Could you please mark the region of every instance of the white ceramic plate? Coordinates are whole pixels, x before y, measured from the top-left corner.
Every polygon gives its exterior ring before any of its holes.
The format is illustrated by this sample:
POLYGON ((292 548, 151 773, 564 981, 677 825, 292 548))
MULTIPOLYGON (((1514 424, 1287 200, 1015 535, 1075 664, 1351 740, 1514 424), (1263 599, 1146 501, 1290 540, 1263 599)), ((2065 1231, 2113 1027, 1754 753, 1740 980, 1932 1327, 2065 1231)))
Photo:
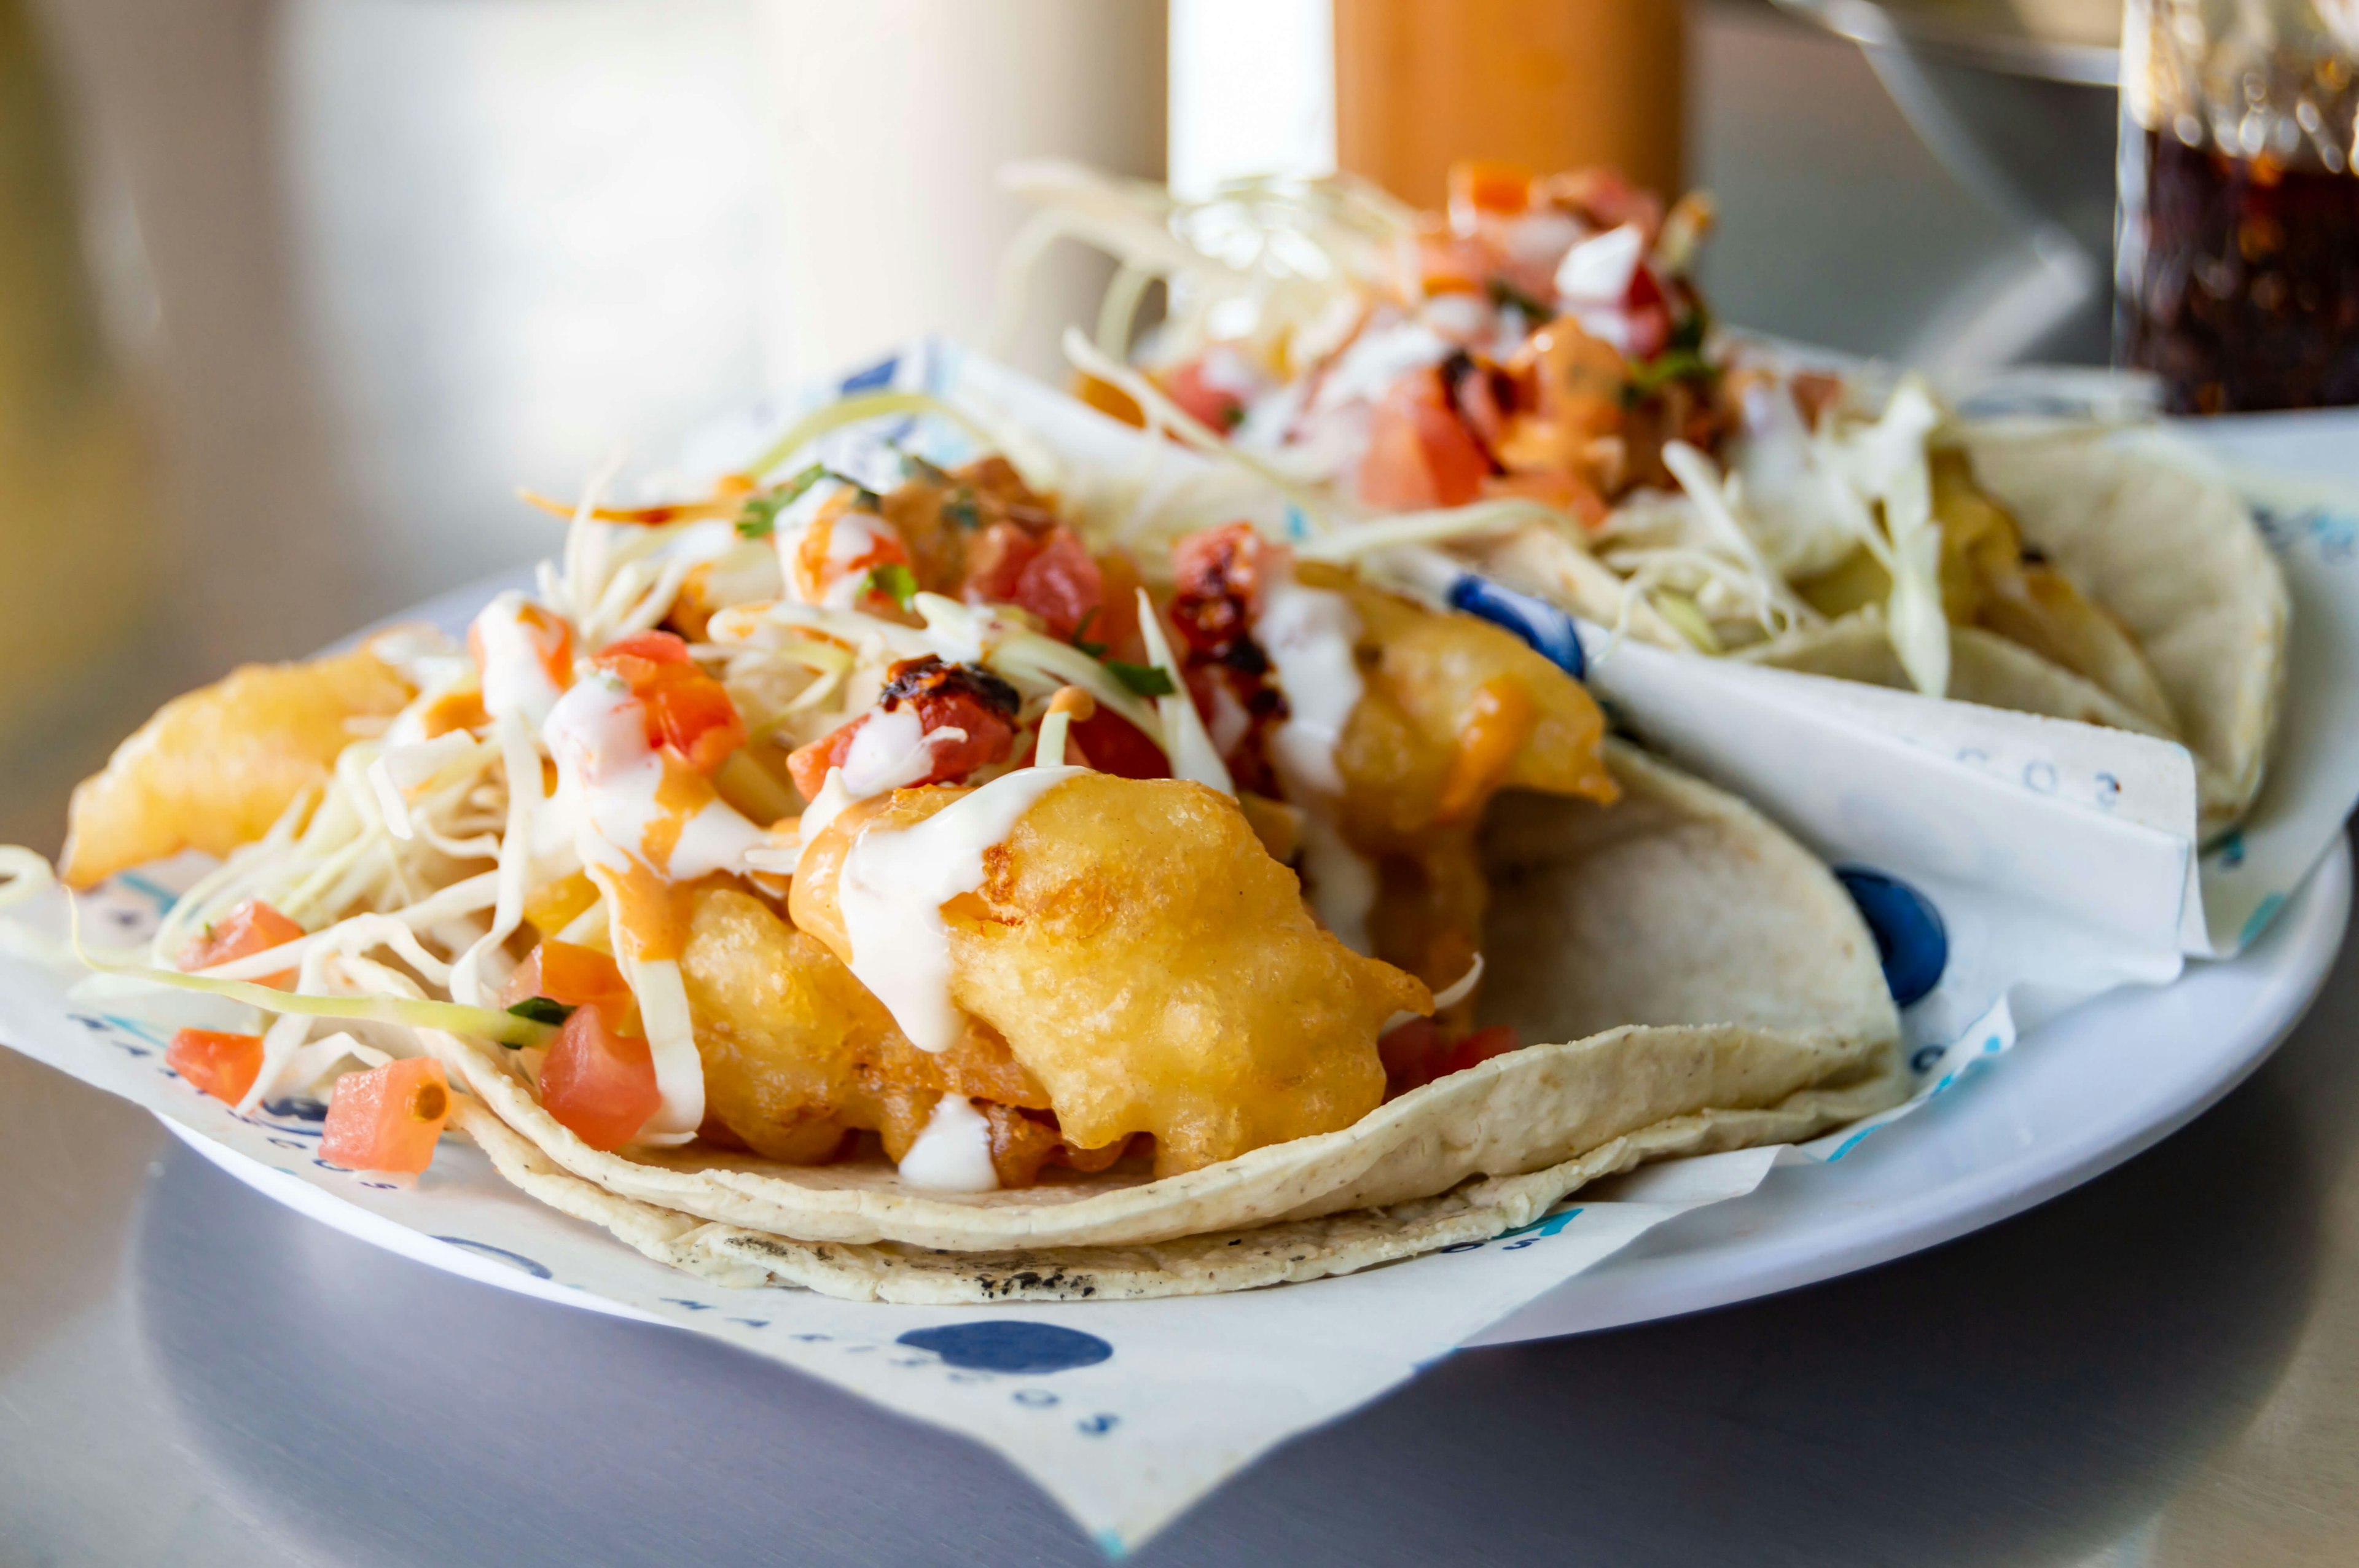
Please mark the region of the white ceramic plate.
MULTIPOLYGON (((1836 1165, 1780 1167, 1751 1195, 1705 1207, 1648 1232, 1625 1251, 1533 1302, 1468 1343, 1494 1344, 1572 1334, 1687 1314, 1799 1287, 1930 1248, 2034 1206, 2136 1155, 2185 1124, 2238 1084, 2287 1036, 2319 991, 2341 946, 2352 907, 2353 863, 2347 841, 2339 841, 2263 938, 2233 962, 2194 964, 2170 987, 2115 990, 2024 1033, 2014 1049, 1939 1099, 1875 1135, 1836 1165)), ((264 1195, 361 1239, 452 1272, 534 1296, 653 1322, 644 1314, 540 1279, 411 1230, 166 1120, 164 1125, 215 1164, 264 1195)), ((403 619, 430 619, 456 628, 503 582, 462 589, 403 619)))

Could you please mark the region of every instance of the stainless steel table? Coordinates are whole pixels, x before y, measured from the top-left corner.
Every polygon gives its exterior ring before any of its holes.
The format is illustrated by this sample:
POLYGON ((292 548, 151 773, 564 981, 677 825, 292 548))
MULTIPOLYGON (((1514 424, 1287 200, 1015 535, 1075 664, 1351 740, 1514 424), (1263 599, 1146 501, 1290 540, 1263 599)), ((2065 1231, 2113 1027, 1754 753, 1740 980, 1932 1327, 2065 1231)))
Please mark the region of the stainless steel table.
MULTIPOLYGON (((1694 1318, 1567 1341, 1462 1353, 1383 1403, 1295 1443, 1203 1504, 1139 1554, 1143 1563, 2348 1563, 2359 1533, 2359 946, 2347 945, 2318 1008, 2259 1074, 2189 1129, 2114 1173, 2011 1223, 1865 1275, 1694 1318)), ((277 1208, 177 1146, 141 1114, 19 1057, 0 1059, 0 1563, 33 1565, 488 1564, 1094 1563, 1096 1551, 998 1459, 784 1369, 678 1332, 598 1317, 434 1273, 277 1208)))

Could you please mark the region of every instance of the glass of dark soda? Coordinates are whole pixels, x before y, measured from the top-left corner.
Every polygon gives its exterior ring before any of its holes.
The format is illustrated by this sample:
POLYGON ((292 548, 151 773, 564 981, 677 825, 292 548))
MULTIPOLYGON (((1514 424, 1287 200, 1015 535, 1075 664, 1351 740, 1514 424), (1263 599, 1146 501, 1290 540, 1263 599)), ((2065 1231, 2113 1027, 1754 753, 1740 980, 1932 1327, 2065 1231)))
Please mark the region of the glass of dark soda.
POLYGON ((2115 333, 2116 360, 2158 373, 2170 411, 2199 414, 2359 404, 2359 0, 2127 0, 2124 31, 2115 333))

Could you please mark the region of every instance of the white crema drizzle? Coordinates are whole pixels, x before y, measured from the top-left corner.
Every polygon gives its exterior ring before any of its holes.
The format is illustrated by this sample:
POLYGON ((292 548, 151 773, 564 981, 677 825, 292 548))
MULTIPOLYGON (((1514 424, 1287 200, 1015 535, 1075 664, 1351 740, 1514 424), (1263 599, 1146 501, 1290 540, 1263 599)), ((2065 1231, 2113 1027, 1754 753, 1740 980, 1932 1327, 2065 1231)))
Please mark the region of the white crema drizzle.
POLYGON ((937 1101, 924 1128, 897 1166, 899 1177, 908 1185, 924 1190, 957 1193, 974 1193, 996 1190, 1000 1185, 992 1158, 989 1123, 970 1099, 957 1094, 945 1094, 937 1101))
POLYGON ((1070 767, 1027 767, 1001 776, 915 826, 894 830, 864 830, 845 856, 838 883, 838 899, 853 974, 886 1008, 911 1043, 928 1053, 945 1050, 960 1037, 961 1019, 951 995, 951 963, 948 928, 940 914, 943 903, 983 885, 985 851, 1005 840, 1022 816, 1056 785, 1090 770, 1070 767))

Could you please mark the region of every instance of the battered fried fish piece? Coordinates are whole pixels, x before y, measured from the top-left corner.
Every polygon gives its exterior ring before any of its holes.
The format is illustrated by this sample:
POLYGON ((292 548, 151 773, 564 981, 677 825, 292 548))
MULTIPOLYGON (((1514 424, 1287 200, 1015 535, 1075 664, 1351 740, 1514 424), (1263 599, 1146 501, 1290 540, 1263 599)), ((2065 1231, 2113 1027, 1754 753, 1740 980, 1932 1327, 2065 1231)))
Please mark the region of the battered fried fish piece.
POLYGON ((680 966, 705 1076, 709 1141, 737 1142, 767 1157, 793 1163, 822 1162, 838 1154, 851 1130, 875 1130, 897 1162, 921 1130, 940 1094, 951 1091, 1012 1108, 1047 1109, 1049 1098, 991 1031, 978 1027, 940 1054, 919 1052, 906 1040, 886 1011, 825 946, 786 924, 763 902, 734 889, 710 887, 693 892, 680 966))
POLYGON ((116 749, 103 771, 82 783, 72 795, 60 876, 69 886, 84 889, 126 869, 191 848, 220 857, 263 835, 302 791, 329 779, 336 755, 355 738, 353 720, 397 715, 415 693, 401 675, 365 648, 304 663, 243 666, 221 681, 171 700, 116 749))
MULTIPOLYGON (((1378 1105, 1386 1087, 1376 1035, 1394 1012, 1430 1011, 1431 992, 1409 974, 1347 950, 1306 913, 1294 875, 1269 856, 1233 799, 1197 784, 1083 773, 1049 790, 983 858, 983 885, 945 903, 954 1004, 995 1031, 1044 1089, 1069 1143, 1096 1149, 1141 1132, 1153 1136, 1158 1177, 1196 1169, 1266 1145, 1347 1127, 1378 1105)), ((795 924, 851 962, 836 888, 846 855, 860 834, 906 831, 973 792, 937 787, 898 792, 881 810, 847 812, 805 850, 792 895, 795 924)))
MULTIPOLYGON (((1602 759, 1603 716, 1584 688, 1513 634, 1468 615, 1441 614, 1332 568, 1306 563, 1298 571, 1304 583, 1345 593, 1360 623, 1354 652, 1364 690, 1334 754, 1344 789, 1337 817, 1346 840, 1375 864, 1379 886, 1366 922, 1374 952, 1440 989, 1464 975, 1479 949, 1489 892, 1474 841, 1489 801, 1499 789, 1512 787, 1611 803, 1617 790, 1602 759)), ((1453 1035, 1472 1026, 1471 998, 1442 1021, 1453 1035)))

